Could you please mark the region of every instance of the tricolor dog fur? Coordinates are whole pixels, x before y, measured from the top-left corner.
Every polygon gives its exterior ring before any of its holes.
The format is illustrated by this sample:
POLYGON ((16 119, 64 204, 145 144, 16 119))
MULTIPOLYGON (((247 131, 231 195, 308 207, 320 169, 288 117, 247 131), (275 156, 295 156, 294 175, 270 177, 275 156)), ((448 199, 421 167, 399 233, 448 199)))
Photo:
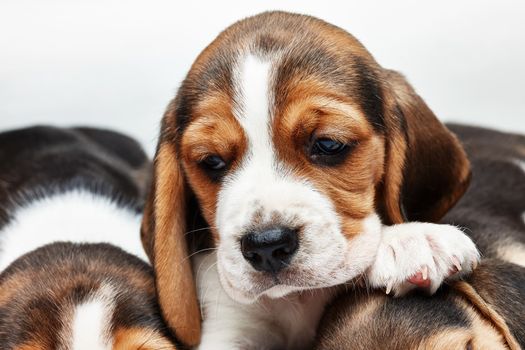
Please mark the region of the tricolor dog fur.
POLYGON ((140 241, 139 230, 144 199, 151 177, 151 164, 141 148, 133 139, 118 133, 93 128, 72 128, 68 129, 40 126, 0 133, 0 349, 19 350, 91 350, 176 349, 162 320, 157 302, 152 268, 148 263, 140 241))
POLYGON ((442 222, 458 224, 467 229, 483 256, 480 265, 470 277, 443 287, 431 298, 417 294, 402 298, 391 298, 382 293, 361 288, 349 288, 333 300, 320 323, 315 350, 370 350, 374 349, 411 350, 425 349, 476 350, 520 349, 525 347, 525 236, 525 136, 460 125, 448 125, 458 136, 464 145, 472 165, 472 184, 458 204, 443 218, 442 222))
POLYGON ((460 198, 469 184, 470 165, 458 140, 437 118, 401 75, 381 67, 355 38, 341 29, 312 17, 281 12, 269 12, 239 21, 220 34, 197 58, 164 116, 154 164, 154 182, 144 215, 141 237, 154 268, 159 301, 166 323, 182 343, 202 349, 304 349, 311 345, 322 311, 338 286, 362 278, 372 287, 381 287, 400 296, 419 284, 432 294, 446 277, 457 278, 469 273, 478 261, 478 252, 469 237, 453 225, 435 224, 460 198))

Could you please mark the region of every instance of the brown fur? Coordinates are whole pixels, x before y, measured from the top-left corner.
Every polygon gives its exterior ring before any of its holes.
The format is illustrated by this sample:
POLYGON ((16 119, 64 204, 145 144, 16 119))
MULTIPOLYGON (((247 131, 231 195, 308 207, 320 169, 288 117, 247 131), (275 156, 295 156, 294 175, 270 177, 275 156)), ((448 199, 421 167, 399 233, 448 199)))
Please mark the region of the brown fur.
POLYGON ((393 224, 405 221, 425 221, 438 222, 446 213, 461 197, 468 187, 470 176, 470 165, 464 150, 456 137, 435 117, 433 113, 401 75, 392 71, 384 71, 386 79, 390 87, 386 103, 391 105, 387 109, 391 115, 385 122, 398 124, 389 126, 391 143, 388 148, 391 164, 386 174, 386 188, 385 195, 387 216, 393 224), (402 133, 404 133, 405 145, 402 145, 402 133), (404 176, 401 182, 398 176, 404 176))
MULTIPOLYGON (((122 329, 128 328, 148 330, 149 337, 142 338, 142 343, 150 349, 163 349, 156 344, 172 344, 171 339, 166 335, 157 302, 152 269, 145 262, 115 247, 105 244, 89 244, 55 243, 40 248, 18 259, 0 274, 0 293, 2 297, 0 303, 0 341, 2 348, 39 349, 49 349, 66 348, 71 344, 72 323, 75 309, 93 296, 106 291, 112 295, 111 301, 114 305, 111 321, 111 338, 116 339, 122 329)), ((133 347, 127 347, 124 349, 139 349, 140 343, 133 347)))
POLYGON ((129 350, 133 349, 142 350, 175 350, 177 349, 171 342, 166 340, 163 335, 156 330, 145 328, 123 328, 114 332, 113 350, 129 350))
MULTIPOLYGON (((199 339, 200 319, 185 234, 196 227, 186 221, 190 203, 197 201, 202 215, 209 225, 213 223, 217 195, 220 185, 207 178, 195 163, 209 152, 215 152, 233 163, 230 170, 242 159, 247 145, 242 131, 233 117, 233 91, 232 80, 236 57, 242 52, 253 51, 263 55, 278 51, 283 52, 283 58, 275 73, 272 137, 280 160, 292 167, 298 176, 305 177, 332 200, 343 222, 345 235, 352 237, 361 232, 361 220, 376 209, 387 223, 397 223, 409 220, 437 221, 462 194, 468 184, 469 164, 460 145, 401 76, 382 68, 355 38, 341 29, 312 17, 279 12, 269 12, 243 20, 223 31, 198 57, 165 114, 155 162, 155 184, 147 205, 142 231, 145 247, 154 264, 160 302, 166 320, 179 339, 188 345, 196 345, 199 339), (305 155, 305 144, 314 132, 356 144, 353 152, 343 163, 331 168, 312 165, 305 155)), ((218 236, 211 226, 212 237, 217 240, 218 236)))
POLYGON ((200 313, 195 290, 195 284, 188 255, 188 250, 185 239, 185 233, 187 228, 185 224, 185 204, 184 179, 180 165, 176 158, 175 147, 167 143, 162 145, 157 154, 155 161, 155 194, 153 214, 154 218, 154 229, 157 233, 153 238, 153 251, 149 253, 155 270, 157 291, 160 304, 164 306, 162 312, 165 320, 181 341, 188 344, 197 344, 200 338, 200 313))
MULTIPOLYGON (((208 176, 204 174, 198 163, 210 155, 218 155, 227 162, 230 163, 229 170, 233 171, 239 163, 247 147, 247 142, 243 130, 232 114, 230 105, 221 106, 221 99, 213 99, 207 102, 208 106, 200 106, 197 113, 198 115, 190 125, 181 140, 181 152, 183 165, 186 173, 190 175, 188 181, 199 201, 203 215, 208 222, 215 222, 215 212, 218 192, 220 188, 218 183, 210 182, 208 176), (211 103, 216 100, 216 103, 211 103)), ((214 238, 218 240, 218 235, 214 234, 214 238)), ((212 228, 211 233, 216 232, 212 228)))
POLYGON ((525 309, 521 302, 524 296, 525 269, 519 266, 496 260, 489 259, 484 261, 469 279, 442 288, 432 297, 416 294, 402 298, 392 298, 381 292, 372 292, 361 289, 350 289, 334 300, 320 324, 315 350, 342 349, 391 349, 395 350, 462 349, 488 350, 503 349, 520 349, 525 342, 523 335, 523 316, 525 309))
POLYGON ((278 156, 290 169, 294 169, 297 177, 309 179, 315 186, 319 190, 332 200, 337 211, 342 219, 343 231, 349 238, 361 232, 361 220, 374 211, 374 190, 381 179, 383 170, 382 163, 384 156, 384 143, 383 138, 375 134, 372 128, 361 111, 349 104, 324 97, 319 97, 323 91, 306 93, 302 90, 300 91, 306 95, 302 98, 293 96, 289 97, 300 102, 288 103, 286 110, 275 118, 273 129, 274 133, 274 142, 278 156), (330 138, 347 143, 355 143, 357 146, 344 163, 335 167, 320 167, 312 162, 305 153, 304 148, 312 136, 330 138))
POLYGON ((46 349, 39 345, 34 343, 27 343, 29 344, 24 344, 13 349, 14 350, 46 350, 46 349))

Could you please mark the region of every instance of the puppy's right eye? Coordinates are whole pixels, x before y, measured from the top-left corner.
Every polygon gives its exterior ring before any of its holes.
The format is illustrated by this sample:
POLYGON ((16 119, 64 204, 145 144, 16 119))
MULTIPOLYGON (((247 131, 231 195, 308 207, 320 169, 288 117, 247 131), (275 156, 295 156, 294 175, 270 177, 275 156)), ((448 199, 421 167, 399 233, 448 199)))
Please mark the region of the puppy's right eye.
POLYGON ((220 157, 216 155, 210 155, 212 156, 208 156, 202 160, 201 164, 207 168, 214 171, 218 171, 223 170, 226 166, 226 164, 224 160, 220 157))

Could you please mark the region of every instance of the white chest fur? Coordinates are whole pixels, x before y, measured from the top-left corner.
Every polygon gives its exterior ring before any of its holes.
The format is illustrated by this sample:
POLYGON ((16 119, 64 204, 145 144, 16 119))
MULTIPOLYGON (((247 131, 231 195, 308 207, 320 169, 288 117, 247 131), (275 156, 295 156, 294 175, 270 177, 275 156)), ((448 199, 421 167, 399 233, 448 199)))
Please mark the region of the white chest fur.
POLYGON ((305 292, 301 294, 293 294, 283 298, 276 299, 262 298, 252 304, 241 304, 231 299, 222 288, 216 266, 216 254, 200 254, 194 257, 194 270, 197 276, 197 286, 203 319, 203 335, 199 350, 246 349, 268 350, 277 349, 302 349, 307 348, 314 338, 317 325, 327 302, 331 296, 331 292, 326 289, 305 292))

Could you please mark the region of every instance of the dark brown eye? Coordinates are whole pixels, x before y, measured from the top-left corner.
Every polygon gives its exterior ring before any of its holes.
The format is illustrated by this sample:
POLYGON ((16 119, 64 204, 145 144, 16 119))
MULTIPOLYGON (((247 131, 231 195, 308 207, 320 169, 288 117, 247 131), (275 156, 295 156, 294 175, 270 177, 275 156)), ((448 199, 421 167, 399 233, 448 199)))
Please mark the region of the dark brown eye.
POLYGON ((355 147, 356 143, 355 142, 349 143, 345 143, 335 140, 327 138, 319 138, 313 140, 310 147, 310 158, 314 163, 325 166, 335 166, 341 164, 346 158, 351 150, 355 147))
POLYGON ((343 151, 347 146, 346 144, 330 139, 325 138, 321 138, 316 140, 313 147, 312 151, 318 154, 327 155, 334 155, 338 154, 343 151))
POLYGON ((216 171, 220 171, 226 167, 226 164, 224 160, 220 157, 216 155, 210 155, 212 156, 208 156, 200 163, 204 166, 210 170, 216 171))
POLYGON ((210 179, 214 182, 218 182, 224 175, 226 171, 227 167, 226 163, 220 156, 216 155, 210 155, 205 158, 199 162, 200 167, 204 170, 210 179))
POLYGON ((465 349, 466 350, 473 350, 472 340, 471 340, 466 344, 465 349))

